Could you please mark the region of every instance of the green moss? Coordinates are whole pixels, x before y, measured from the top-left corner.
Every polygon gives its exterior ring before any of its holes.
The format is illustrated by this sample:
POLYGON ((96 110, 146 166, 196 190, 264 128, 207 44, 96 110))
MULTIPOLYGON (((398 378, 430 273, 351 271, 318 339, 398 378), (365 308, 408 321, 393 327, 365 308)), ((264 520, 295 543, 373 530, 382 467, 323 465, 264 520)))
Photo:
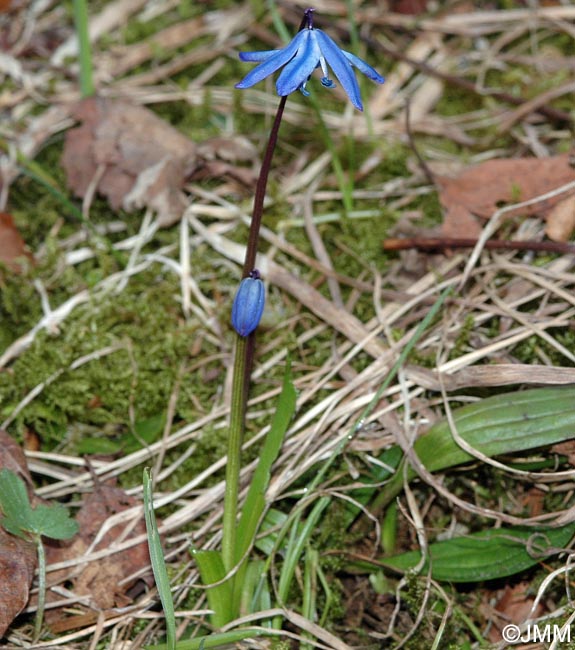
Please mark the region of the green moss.
MULTIPOLYGON (((560 367, 573 367, 574 364, 559 350, 543 339, 537 336, 531 336, 515 346, 511 352, 517 360, 527 364, 541 363, 543 359, 549 359, 553 365, 560 367)), ((569 351, 575 350, 575 332, 572 330, 567 330, 560 328, 552 330, 547 330, 548 334, 554 338, 557 342, 569 351)))
POLYGON ((449 356, 450 359, 456 359, 469 352, 469 337, 474 332, 475 326, 474 319, 472 314, 468 314, 462 324, 449 356))
MULTIPOLYGON (((121 431, 130 427, 130 410, 139 421, 164 412, 182 364, 190 364, 190 352, 198 337, 202 338, 201 351, 208 355, 216 352, 204 337, 203 325, 195 321, 183 322, 178 304, 174 298, 178 289, 176 280, 152 267, 132 280, 124 292, 95 299, 87 306, 78 308, 62 325, 58 334, 40 333, 31 347, 14 362, 9 376, 5 373, 0 376, 0 392, 3 396, 3 411, 7 414, 29 390, 58 373, 62 373, 17 417, 17 427, 30 426, 56 444, 60 441, 52 438, 56 431, 75 421, 92 426, 116 425, 121 431), (74 361, 109 346, 118 346, 115 352, 93 360, 73 370, 68 369, 74 361)), ((202 368, 185 376, 182 382, 182 397, 193 391, 195 404, 209 410, 217 385, 207 384, 202 375, 208 369, 202 368)), ((190 415, 190 407, 182 407, 182 415, 190 415)))
POLYGON ((0 350, 4 350, 15 340, 27 332, 41 318, 42 312, 40 298, 32 283, 33 273, 29 272, 22 276, 17 275, 4 267, 0 267, 0 350))
POLYGON ((480 106, 481 100, 476 94, 452 84, 446 84, 443 93, 436 106, 437 113, 446 117, 456 117, 471 111, 477 110, 480 106))

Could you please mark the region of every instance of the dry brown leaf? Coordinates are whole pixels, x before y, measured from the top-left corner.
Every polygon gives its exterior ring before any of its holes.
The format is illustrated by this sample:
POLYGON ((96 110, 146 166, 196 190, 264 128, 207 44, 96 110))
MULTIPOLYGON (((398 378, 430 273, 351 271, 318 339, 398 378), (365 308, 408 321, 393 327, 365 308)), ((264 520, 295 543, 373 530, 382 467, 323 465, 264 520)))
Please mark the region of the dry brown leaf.
POLYGON ((26 245, 16 227, 12 216, 8 213, 0 212, 0 262, 4 264, 14 272, 18 272, 22 270, 22 262, 25 257, 31 259, 30 253, 26 249, 26 245))
POLYGON ((31 489, 32 482, 25 455, 22 449, 14 439, 6 432, 0 429, 0 469, 7 469, 20 476, 31 489))
MULTIPOLYGON (((551 191, 566 183, 575 181, 575 170, 570 163, 571 157, 567 154, 545 158, 519 159, 493 159, 465 169, 454 177, 436 175, 435 180, 439 189, 439 197, 446 214, 442 228, 443 235, 451 237, 478 237, 481 229, 481 220, 489 219, 501 204, 510 204, 531 199, 551 191)), ((565 193, 558 197, 544 201, 508 214, 528 214, 546 217, 554 206, 565 198, 565 193)))
MULTIPOLYGON (((7 533, 0 525, 0 639, 4 635, 13 620, 25 607, 29 598, 29 590, 33 580, 37 559, 36 549, 34 543, 7 533)), ((31 479, 23 451, 15 441, 4 431, 0 430, 0 469, 8 469, 22 477, 30 485, 31 479)))
POLYGON ((575 467, 575 440, 568 440, 561 443, 557 443, 550 448, 550 452, 553 453, 567 456, 568 461, 571 466, 575 467))
POLYGON ((129 210, 146 206, 158 213, 160 225, 167 226, 178 221, 187 205, 186 199, 181 190, 186 176, 195 164, 196 156, 196 145, 186 137, 146 108, 125 101, 95 97, 83 100, 78 104, 73 113, 74 117, 80 121, 82 125, 67 131, 62 162, 67 174, 69 186, 77 196, 84 197, 92 184, 96 183, 96 190, 108 199, 114 209, 122 208, 129 210))
MULTIPOLYGON (((126 550, 111 554, 107 557, 94 562, 81 564, 73 576, 61 571, 51 573, 51 581, 71 580, 73 584, 73 591, 78 595, 90 596, 91 603, 102 610, 125 605, 131 600, 125 595, 136 580, 126 580, 134 574, 150 565, 147 543, 143 542, 126 550)), ((76 518, 81 530, 69 545, 55 544, 47 547, 47 558, 49 563, 55 563, 80 557, 90 548, 103 523, 112 515, 132 508, 138 501, 124 492, 121 488, 105 485, 98 485, 95 491, 87 496, 76 518)), ((117 541, 118 537, 124 533, 124 526, 120 524, 108 531, 92 551, 104 550, 117 541)), ((143 517, 130 531, 125 539, 130 539, 146 533, 143 517)), ((63 616, 57 611, 49 620, 60 620, 63 616)))
POLYGON ((551 209, 547 217, 546 234, 551 240, 561 242, 566 242, 570 240, 571 236, 575 230, 575 195, 569 196, 558 203, 551 209))
POLYGON ((29 590, 33 581, 37 558, 37 553, 34 543, 12 535, 0 527, 0 638, 4 636, 15 617, 23 610, 29 599, 29 590))
POLYGON ((506 585, 495 607, 496 611, 500 617, 491 628, 488 636, 490 641, 494 644, 502 640, 501 629, 507 624, 522 625, 531 614, 534 619, 541 616, 544 610, 543 606, 540 603, 532 614, 531 610, 534 602, 534 597, 531 593, 532 589, 532 585, 528 582, 521 582, 512 586, 506 585))

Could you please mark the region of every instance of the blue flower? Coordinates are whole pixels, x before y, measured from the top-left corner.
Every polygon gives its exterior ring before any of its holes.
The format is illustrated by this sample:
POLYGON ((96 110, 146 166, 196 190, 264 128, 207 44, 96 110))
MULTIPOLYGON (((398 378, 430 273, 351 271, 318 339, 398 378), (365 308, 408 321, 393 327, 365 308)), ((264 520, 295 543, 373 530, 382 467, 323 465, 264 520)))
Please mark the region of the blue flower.
POLYGON ((378 83, 383 83, 384 79, 377 71, 360 58, 349 52, 340 49, 333 39, 321 30, 313 27, 312 9, 305 11, 304 26, 285 48, 277 50, 249 52, 243 52, 239 55, 241 60, 261 63, 236 84, 236 88, 242 89, 249 88, 285 66, 277 79, 276 86, 278 95, 285 96, 299 89, 305 95, 309 94, 305 87, 312 73, 317 67, 321 67, 323 74, 321 84, 329 88, 336 86, 329 77, 328 64, 355 107, 363 111, 359 88, 353 69, 355 67, 370 79, 378 83))
POLYGON ((258 325, 261 319, 265 303, 265 287, 263 281, 261 280, 259 271, 253 270, 248 277, 244 278, 241 282, 233 302, 231 319, 233 327, 240 336, 245 337, 252 333, 258 325))

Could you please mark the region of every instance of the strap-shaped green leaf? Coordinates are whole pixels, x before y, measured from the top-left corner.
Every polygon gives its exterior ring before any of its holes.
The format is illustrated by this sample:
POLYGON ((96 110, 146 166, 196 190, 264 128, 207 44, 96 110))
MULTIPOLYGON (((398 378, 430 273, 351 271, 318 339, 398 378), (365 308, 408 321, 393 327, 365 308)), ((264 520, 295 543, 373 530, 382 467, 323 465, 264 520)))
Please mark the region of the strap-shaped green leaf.
MULTIPOLYGON (((494 396, 463 407, 452 413, 458 435, 474 449, 489 457, 529 450, 558 443, 575 437, 575 386, 532 389, 494 396)), ((448 422, 444 420, 432 427, 414 443, 414 452, 428 470, 433 472, 456 466, 473 460, 473 456, 466 452, 454 439, 448 422)), ((382 507, 402 491, 404 473, 401 464, 390 482, 384 487, 377 500, 376 506, 382 507)), ((408 480, 416 476, 416 471, 410 467, 407 474, 408 480)))
POLYGON ((292 381, 289 359, 285 371, 282 389, 272 421, 269 433, 267 434, 253 478, 249 488, 238 527, 236 561, 242 558, 255 536, 259 522, 265 506, 265 493, 269 484, 272 466, 277 458, 282 445, 285 434, 295 411, 297 394, 292 381))
POLYGON ((143 488, 144 510, 150 556, 154 577, 162 605, 166 624, 167 640, 167 650, 174 650, 176 641, 176 629, 174 605, 159 533, 153 507, 152 482, 150 469, 145 467, 143 477, 143 488))
POLYGON ((224 580, 226 573, 221 553, 215 550, 193 550, 192 554, 197 563, 203 585, 207 587, 207 596, 210 607, 214 612, 211 617, 211 621, 215 628, 219 628, 230 622, 233 618, 233 590, 234 580, 231 578, 224 580))
MULTIPOLYGON (((575 533, 575 522, 559 528, 538 529, 525 527, 502 529, 492 529, 449 540, 432 543, 429 547, 429 559, 421 571, 424 576, 431 564, 431 574, 434 579, 455 582, 475 582, 496 579, 516 574, 532 566, 557 552, 568 544, 575 533)), ((405 572, 416 567, 421 559, 421 551, 412 551, 381 560, 384 566, 405 572)))

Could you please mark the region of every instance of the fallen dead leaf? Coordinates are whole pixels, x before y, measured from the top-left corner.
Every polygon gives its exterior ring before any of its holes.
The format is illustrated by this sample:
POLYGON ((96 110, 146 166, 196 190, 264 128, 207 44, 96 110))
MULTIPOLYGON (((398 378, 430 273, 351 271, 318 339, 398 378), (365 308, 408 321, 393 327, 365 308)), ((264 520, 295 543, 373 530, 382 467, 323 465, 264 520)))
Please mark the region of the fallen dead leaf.
POLYGON ((26 249, 26 245, 15 225, 13 217, 8 213, 0 212, 0 262, 4 264, 11 270, 18 273, 22 270, 24 258, 31 259, 31 255, 26 249))
POLYGON ((21 477, 25 481, 29 488, 29 492, 31 492, 32 482, 25 455, 23 450, 13 438, 6 432, 0 429, 0 469, 8 469, 21 477))
MULTIPOLYGON (((454 176, 446 176, 438 175, 434 177, 439 190, 439 197, 446 214, 442 228, 443 235, 451 237, 478 237, 481 230, 481 220, 489 219, 502 204, 509 204, 529 200, 551 191, 565 184, 575 180, 575 170, 571 164, 571 157, 567 154, 545 158, 519 159, 493 159, 465 169, 454 176)), ((519 214, 538 215, 546 219, 552 208, 567 197, 563 194, 555 198, 549 199, 519 210, 510 212, 508 216, 519 214)))
POLYGON ((37 560, 36 548, 34 543, 12 535, 0 527, 0 639, 4 636, 12 622, 25 607, 29 599, 29 592, 34 576, 37 560))
MULTIPOLYGON (((512 586, 506 585, 495 607, 494 625, 490 629, 488 636, 489 641, 496 643, 502 640, 501 631, 504 626, 510 623, 517 625, 521 625, 530 615, 532 606, 534 602, 534 596, 531 594, 532 586, 529 582, 521 582, 512 586)), ((531 618, 536 618, 542 615, 544 608, 540 603, 533 613, 531 618)))
MULTIPOLYGON (((72 591, 79 596, 89 596, 92 605, 103 610, 118 606, 124 606, 131 601, 126 593, 138 579, 129 577, 150 565, 147 543, 143 542, 126 550, 115 553, 97 561, 81 564, 71 575, 65 570, 50 573, 51 582, 69 581, 73 583, 72 591)), ((107 549, 121 538, 123 541, 146 533, 143 517, 134 527, 127 523, 130 528, 126 538, 123 524, 119 524, 110 529, 93 548, 92 545, 104 522, 112 515, 128 510, 139 503, 135 498, 129 496, 120 488, 107 485, 97 485, 94 492, 86 496, 76 519, 80 527, 80 531, 70 544, 53 544, 47 547, 47 559, 50 564, 73 559, 84 555, 89 548, 94 551, 107 549)), ((56 610, 46 616, 49 623, 62 619, 62 613, 56 610)), ((150 576, 141 579, 150 582, 150 576)))
POLYGON ((11 0, 0 0, 0 12, 8 11, 10 8, 11 0))
POLYGON ((128 211, 140 208, 149 208, 158 214, 158 224, 163 228, 179 221, 188 204, 188 200, 182 189, 187 179, 219 178, 227 177, 242 187, 253 187, 256 177, 253 168, 235 164, 255 161, 257 157, 255 149, 247 139, 235 136, 214 138, 197 145, 146 108, 124 101, 96 97, 83 100, 73 110, 71 115, 82 124, 67 132, 62 160, 69 186, 76 195, 82 198, 90 191, 95 190, 107 198, 114 209, 122 208, 128 211))
MULTIPOLYGON (((29 599, 29 592, 34 576, 37 560, 37 553, 34 543, 7 533, 0 525, 0 638, 3 637, 15 617, 24 609, 29 599)), ((23 451, 15 441, 4 431, 0 429, 0 469, 9 469, 23 478, 31 486, 31 479, 23 451)))
POLYGON ((195 164, 197 145, 146 108, 126 101, 96 97, 82 100, 73 111, 73 116, 82 124, 68 131, 66 135, 62 163, 67 174, 69 186, 77 196, 84 197, 94 182, 99 193, 107 198, 114 209, 122 208, 129 210, 146 206, 158 213, 160 225, 167 226, 178 221, 187 205, 187 200, 181 189, 187 175, 195 164))
POLYGON ((575 467, 575 440, 567 440, 567 441, 553 445, 550 450, 550 452, 567 456, 568 461, 571 466, 575 467))
POLYGON ((553 241, 564 242, 569 241, 575 229, 575 195, 569 196, 558 203, 551 209, 547 217, 546 232, 547 237, 553 241))

